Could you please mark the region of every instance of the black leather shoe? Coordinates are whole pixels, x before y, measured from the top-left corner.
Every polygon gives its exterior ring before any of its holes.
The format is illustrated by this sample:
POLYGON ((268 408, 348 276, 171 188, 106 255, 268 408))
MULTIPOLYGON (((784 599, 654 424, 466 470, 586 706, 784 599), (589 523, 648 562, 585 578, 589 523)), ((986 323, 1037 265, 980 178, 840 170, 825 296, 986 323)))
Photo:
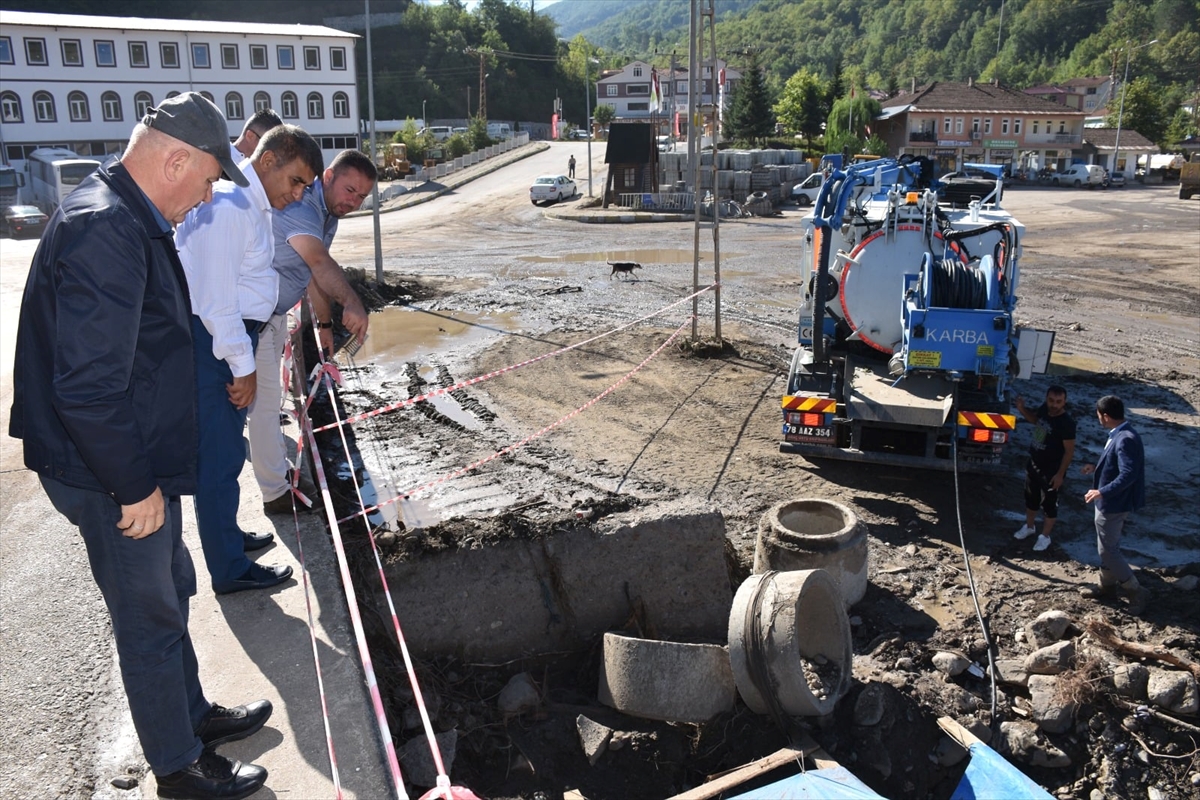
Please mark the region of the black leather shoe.
POLYGON ((273 533, 256 534, 256 533, 243 532, 243 544, 244 552, 251 552, 263 549, 271 544, 275 538, 273 533))
POLYGON ((158 797, 188 800, 242 800, 254 794, 266 781, 267 771, 262 767, 225 758, 210 749, 205 749, 197 761, 182 770, 163 776, 156 776, 158 797))
POLYGON ((215 593, 221 595, 248 590, 268 588, 282 583, 290 578, 293 571, 290 566, 266 566, 254 563, 240 578, 220 586, 214 586, 215 593))
POLYGON ((246 705, 228 708, 214 704, 195 732, 206 747, 213 748, 219 745, 246 738, 259 731, 273 713, 273 707, 269 700, 260 700, 246 705))

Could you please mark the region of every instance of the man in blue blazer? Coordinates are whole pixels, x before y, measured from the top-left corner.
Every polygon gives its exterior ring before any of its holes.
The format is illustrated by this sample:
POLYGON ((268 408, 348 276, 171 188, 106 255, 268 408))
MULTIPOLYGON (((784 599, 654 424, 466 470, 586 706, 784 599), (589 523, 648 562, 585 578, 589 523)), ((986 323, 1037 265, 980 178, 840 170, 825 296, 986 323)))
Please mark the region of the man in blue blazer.
POLYGON ((1144 449, 1140 437, 1125 418, 1124 404, 1117 396, 1107 395, 1097 400, 1096 409, 1099 422, 1108 432, 1108 440, 1097 464, 1083 466, 1083 475, 1093 475, 1093 487, 1085 495, 1085 503, 1095 503, 1095 523, 1101 566, 1098 586, 1085 587, 1080 591, 1085 597, 1100 598, 1123 594, 1129 598, 1128 612, 1132 614, 1140 614, 1149 599, 1148 591, 1140 586, 1118 545, 1128 515, 1145 505, 1144 449))

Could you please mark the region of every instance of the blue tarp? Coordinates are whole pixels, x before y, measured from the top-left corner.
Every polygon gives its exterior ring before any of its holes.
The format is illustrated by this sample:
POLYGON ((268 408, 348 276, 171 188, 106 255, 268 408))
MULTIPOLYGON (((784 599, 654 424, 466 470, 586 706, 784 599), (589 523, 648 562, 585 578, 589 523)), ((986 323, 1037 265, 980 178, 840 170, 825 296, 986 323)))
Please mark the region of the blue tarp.
POLYGON ((985 744, 977 742, 969 747, 971 759, 966 772, 952 795, 950 800, 1055 800, 1050 794, 985 744))
POLYGON ((796 775, 735 797, 729 800, 885 800, 841 766, 810 771, 796 775))

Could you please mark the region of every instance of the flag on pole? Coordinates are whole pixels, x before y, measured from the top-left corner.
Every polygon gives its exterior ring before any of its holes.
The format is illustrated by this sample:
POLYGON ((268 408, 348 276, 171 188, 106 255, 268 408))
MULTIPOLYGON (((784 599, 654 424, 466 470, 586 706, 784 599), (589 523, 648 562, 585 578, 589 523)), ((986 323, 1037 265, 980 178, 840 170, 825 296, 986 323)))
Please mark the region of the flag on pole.
POLYGON ((557 113, 552 115, 551 138, 556 140, 558 137, 558 122, 559 118, 557 113))
POLYGON ((652 67, 651 76, 651 89, 649 107, 650 113, 657 113, 661 108, 661 102, 662 98, 658 75, 656 69, 652 67))

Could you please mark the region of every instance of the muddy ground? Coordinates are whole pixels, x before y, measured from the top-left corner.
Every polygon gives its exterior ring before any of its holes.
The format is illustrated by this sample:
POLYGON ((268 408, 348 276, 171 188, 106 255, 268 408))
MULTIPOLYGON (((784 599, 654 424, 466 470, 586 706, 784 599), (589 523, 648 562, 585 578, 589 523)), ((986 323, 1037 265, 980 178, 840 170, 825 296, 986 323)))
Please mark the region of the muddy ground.
MULTIPOLYGON (((581 522, 578 510, 600 516, 685 495, 705 500, 726 516, 732 586, 748 573, 759 519, 772 504, 795 497, 823 497, 849 504, 870 529, 870 587, 852 611, 856 685, 829 718, 792 722, 886 798, 948 798, 965 766, 937 763, 940 715, 992 724, 990 684, 967 673, 948 679, 931 666, 934 652, 955 651, 986 667, 988 652, 970 595, 960 542, 964 540, 997 658, 1021 658, 1032 649, 1019 631, 1044 610, 1061 609, 1082 628, 1089 617, 1109 620, 1122 638, 1193 658, 1200 650, 1198 592, 1180 577, 1199 574, 1200 424, 1200 216, 1197 204, 1176 200, 1169 186, 1106 192, 1012 189, 1005 204, 1026 224, 1018 321, 1057 332, 1052 372, 1019 387, 1029 402, 1039 399, 1051 382, 1065 385, 1079 426, 1077 457, 1063 494, 1055 544, 1043 554, 1010 537, 1023 519, 1021 486, 1029 426, 1020 425, 998 476, 953 475, 805 459, 778 453, 779 427, 798 294, 797 215, 722 225, 724 347, 687 347, 689 330, 635 372, 687 319, 688 304, 547 361, 513 370, 444 398, 362 422, 355 430, 365 468, 387 497, 411 490, 543 430, 632 373, 625 383, 575 417, 507 455, 414 496, 408 530, 398 521, 381 540, 388 559, 418 559, 431 549, 479 547, 509 536, 542 537, 581 522), (1106 392, 1123 396, 1147 445, 1150 504, 1130 524, 1126 549, 1155 599, 1140 619, 1118 602, 1102 605, 1077 595, 1095 571, 1094 533, 1079 465, 1094 462, 1105 442, 1090 405, 1106 392), (869 729, 855 725, 854 702, 871 682, 888 685, 885 720, 869 729)), ((640 318, 691 292, 691 225, 595 226, 539 221, 534 243, 526 238, 527 212, 514 205, 440 224, 436 243, 389 264, 396 303, 373 317, 372 340, 354 359, 343 358, 346 408, 361 411, 543 355, 640 318), (604 259, 640 259, 646 267, 631 280, 610 279, 604 259), (467 241, 487 242, 470 258, 455 251, 467 241)), ((608 711, 596 701, 599 643, 590 649, 486 665, 426 659, 418 671, 434 701, 437 729, 459 731, 453 780, 491 798, 561 798, 572 789, 588 799, 666 797, 783 747, 790 736, 743 706, 702 726, 648 723, 608 711), (574 728, 579 712, 627 733, 625 746, 588 765, 574 728), (543 698, 538 710, 505 718, 495 700, 512 674, 530 672, 543 698)), ((1019 766, 1059 797, 1200 797, 1200 719, 1177 715, 1184 725, 1133 715, 1104 685, 1104 667, 1080 656, 1077 663, 1079 708, 1068 732, 1042 737, 1070 759, 1067 767, 1019 766)), ((401 743, 418 733, 388 628, 379 624, 375 646, 401 743)), ((1005 685, 994 722, 1027 718, 1028 691, 1005 685)), ((700 303, 701 338, 713 337, 713 304, 707 295, 700 303)), ((367 247, 343 235, 343 264, 367 247)), ((373 561, 358 573, 371 586, 373 561)), ((354 552, 371 559, 361 539, 354 552)))

